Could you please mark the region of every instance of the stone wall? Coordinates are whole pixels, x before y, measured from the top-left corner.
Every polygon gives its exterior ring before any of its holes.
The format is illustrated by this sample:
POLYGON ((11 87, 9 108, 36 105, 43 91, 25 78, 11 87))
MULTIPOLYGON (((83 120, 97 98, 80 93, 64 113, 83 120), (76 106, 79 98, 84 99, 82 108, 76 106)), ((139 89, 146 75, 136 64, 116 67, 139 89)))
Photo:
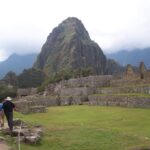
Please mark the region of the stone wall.
POLYGON ((91 94, 93 92, 94 88, 99 87, 105 87, 110 86, 111 80, 112 80, 112 76, 110 75, 100 75, 98 76, 93 76, 78 78, 74 79, 64 80, 56 84, 50 84, 48 85, 44 94, 45 95, 52 95, 69 96, 79 96, 91 94))
POLYGON ((112 94, 127 93, 139 93, 150 94, 150 86, 132 86, 134 87, 130 86, 132 87, 122 87, 108 88, 97 88, 95 93, 100 94, 112 94))
POLYGON ((60 98, 60 105, 64 106, 67 105, 79 105, 84 104, 82 103, 86 100, 82 97, 80 96, 63 96, 61 97, 60 98))
POLYGON ((119 79, 121 80, 116 79, 112 79, 110 83, 110 87, 114 87, 114 88, 118 87, 129 86, 136 86, 137 84, 137 86, 150 83, 150 82, 146 81, 148 80, 141 79, 143 80, 139 79, 131 79, 133 80, 129 79, 119 79))
POLYGON ((31 105, 32 107, 32 105, 31 101, 23 100, 19 101, 14 101, 15 106, 16 110, 17 111, 22 113, 25 114, 29 113, 29 109, 31 105))
POLYGON ((71 88, 62 88, 60 91, 60 96, 86 96, 92 94, 93 94, 94 90, 94 88, 86 87, 75 87, 71 88))
POLYGON ((150 70, 147 70, 147 71, 143 73, 144 79, 148 80, 149 82, 150 80, 150 70))
MULTIPOLYGON (((115 78, 110 75, 106 75, 92 76, 73 79, 62 81, 56 84, 49 84, 46 89, 46 90, 43 95, 37 95, 30 96, 20 97, 16 103, 16 107, 18 111, 23 112, 21 113, 35 112, 39 110, 37 107, 41 108, 41 112, 45 112, 45 107, 53 106, 70 105, 76 104, 77 105, 85 104, 89 103, 91 105, 109 105, 133 107, 150 107, 150 99, 148 98, 144 98, 133 96, 127 96, 129 95, 124 93, 139 93, 150 94, 150 82, 146 79, 135 78, 133 70, 132 70, 129 65, 127 72, 126 70, 126 77, 128 78, 115 78), (106 94, 102 96, 96 96, 96 94, 106 94), (120 93, 125 95, 119 95, 120 93), (131 74, 131 78, 129 77, 131 74)), ((145 73, 145 70, 141 66, 143 73, 145 73)), ((147 70, 146 73, 145 77, 149 75, 147 70)), ((25 91, 21 93, 29 93, 25 91)))
POLYGON ((75 79, 65 80, 60 82, 61 86, 64 87, 98 87, 105 86, 103 87, 108 86, 110 85, 110 83, 111 79, 112 81, 112 76, 110 75, 98 75, 100 76, 95 76, 83 77, 75 79))
POLYGON ((108 95, 102 96, 90 95, 89 97, 88 95, 89 103, 90 105, 94 105, 109 106, 116 106, 131 107, 137 107, 150 108, 150 98, 140 97, 133 96, 129 96, 113 95, 108 95))
POLYGON ((134 72, 134 71, 131 65, 129 64, 128 64, 125 71, 124 76, 125 79, 130 79, 130 80, 138 78, 140 78, 139 74, 134 72))
POLYGON ((46 107, 44 106, 37 105, 33 105, 32 101, 22 100, 23 101, 18 101, 14 102, 16 109, 16 111, 20 112, 24 114, 33 113, 42 113, 46 112, 46 107))
POLYGON ((35 95, 37 93, 37 89, 35 88, 19 88, 17 91, 17 96, 19 97, 31 95, 35 95))
POLYGON ((31 102, 31 105, 36 106, 36 105, 39 106, 37 105, 46 106, 57 106, 59 102, 58 101, 58 97, 56 96, 28 96, 24 98, 23 98, 17 101, 22 101, 24 99, 31 102))
POLYGON ((16 110, 22 113, 27 114, 25 113, 40 112, 44 112, 46 111, 45 107, 55 106, 74 105, 79 105, 83 104, 83 103, 88 101, 88 95, 73 96, 69 95, 71 96, 47 96, 43 97, 45 96, 37 97, 29 96, 19 99, 18 100, 14 102, 16 106, 16 110))
POLYGON ((53 97, 51 96, 44 97, 44 96, 39 97, 31 96, 26 96, 26 97, 18 99, 18 100, 14 102, 16 107, 16 109, 17 111, 25 114, 29 113, 38 112, 45 112, 46 110, 45 106, 46 107, 52 106, 56 106, 60 105, 60 103, 58 97, 54 96, 53 97))

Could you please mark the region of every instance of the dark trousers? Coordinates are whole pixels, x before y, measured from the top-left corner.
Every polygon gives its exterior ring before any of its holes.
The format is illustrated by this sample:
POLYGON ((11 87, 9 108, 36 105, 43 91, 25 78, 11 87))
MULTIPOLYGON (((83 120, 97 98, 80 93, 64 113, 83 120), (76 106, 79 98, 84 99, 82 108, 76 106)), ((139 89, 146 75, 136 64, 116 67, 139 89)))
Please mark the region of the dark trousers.
POLYGON ((8 124, 10 131, 14 130, 13 129, 13 112, 5 112, 5 114, 8 124))

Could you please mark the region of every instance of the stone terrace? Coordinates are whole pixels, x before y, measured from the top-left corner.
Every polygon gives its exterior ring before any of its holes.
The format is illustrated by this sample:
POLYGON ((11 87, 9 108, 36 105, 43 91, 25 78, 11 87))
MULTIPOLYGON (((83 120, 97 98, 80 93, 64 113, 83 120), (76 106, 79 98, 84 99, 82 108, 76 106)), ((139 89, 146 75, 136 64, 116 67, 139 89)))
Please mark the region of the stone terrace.
POLYGON ((116 106, 135 107, 139 107, 150 108, 150 76, 148 76, 149 72, 145 67, 142 62, 140 65, 140 71, 135 73, 131 66, 132 65, 128 65, 126 70, 124 74, 121 79, 114 77, 110 75, 104 75, 84 77, 75 79, 65 80, 67 81, 62 81, 56 84, 52 84, 48 85, 43 95, 35 95, 27 96, 20 98, 16 102, 17 109, 23 113, 34 112, 39 112, 41 109, 41 112, 45 112, 47 107, 51 106, 72 105, 74 104, 79 105, 84 104, 95 105, 116 106))

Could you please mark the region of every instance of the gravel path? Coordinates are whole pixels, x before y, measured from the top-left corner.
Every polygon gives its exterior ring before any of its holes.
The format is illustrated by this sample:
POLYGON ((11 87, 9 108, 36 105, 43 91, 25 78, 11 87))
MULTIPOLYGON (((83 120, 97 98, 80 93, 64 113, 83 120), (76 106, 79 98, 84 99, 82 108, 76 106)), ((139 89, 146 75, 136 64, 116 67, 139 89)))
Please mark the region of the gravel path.
POLYGON ((0 142, 0 150, 10 150, 10 149, 4 142, 0 142))

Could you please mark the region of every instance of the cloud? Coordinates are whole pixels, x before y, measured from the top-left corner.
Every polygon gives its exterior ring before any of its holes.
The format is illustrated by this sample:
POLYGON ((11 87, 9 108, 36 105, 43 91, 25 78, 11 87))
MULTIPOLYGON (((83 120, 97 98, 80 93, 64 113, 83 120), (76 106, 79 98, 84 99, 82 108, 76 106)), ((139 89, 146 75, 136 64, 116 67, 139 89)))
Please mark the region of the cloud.
POLYGON ((4 49, 0 49, 0 61, 2 61, 6 59, 8 55, 5 51, 4 49))
POLYGON ((139 48, 150 47, 150 9, 150 0, 87 0, 75 0, 77 1, 69 0, 37 0, 0 0, 0 16, 1 20, 0 27, 0 61, 5 52, 5 56, 15 52, 22 54, 23 53, 28 53, 39 52, 46 39, 48 35, 52 30, 55 27, 62 21, 68 17, 73 16, 77 17, 82 20, 83 23, 89 32, 91 39, 95 41, 102 47, 103 51, 108 52, 116 51, 120 49, 130 49, 138 47, 139 48))

